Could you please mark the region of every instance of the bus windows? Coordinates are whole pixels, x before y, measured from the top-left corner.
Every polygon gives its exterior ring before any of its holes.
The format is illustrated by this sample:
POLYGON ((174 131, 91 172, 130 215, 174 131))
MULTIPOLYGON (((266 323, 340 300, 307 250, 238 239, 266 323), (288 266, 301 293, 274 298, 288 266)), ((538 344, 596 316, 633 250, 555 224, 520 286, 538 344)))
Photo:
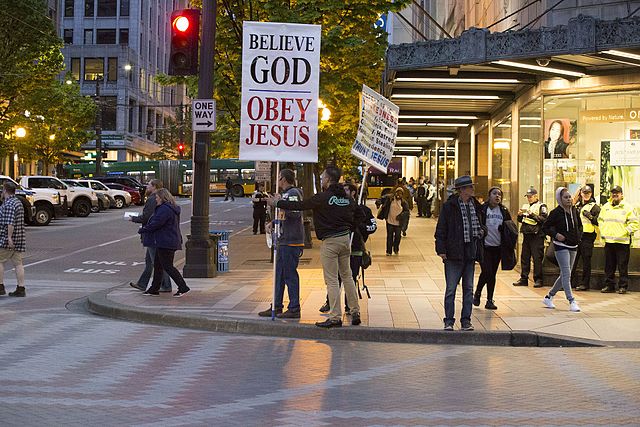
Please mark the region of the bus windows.
POLYGON ((144 181, 141 183, 148 183, 150 180, 155 179, 156 175, 156 172, 152 170, 145 170, 147 171, 143 171, 143 177, 144 181))
POLYGON ((241 174, 243 182, 244 181, 248 180, 252 181, 255 180, 255 169, 241 169, 241 174))
POLYGON ((239 169, 221 169, 220 172, 220 176, 221 180, 226 181, 227 177, 229 177, 234 181, 239 179, 239 169))
POLYGON ((192 183, 193 177, 193 171, 191 170, 185 170, 184 174, 183 175, 183 182, 186 183, 192 183))

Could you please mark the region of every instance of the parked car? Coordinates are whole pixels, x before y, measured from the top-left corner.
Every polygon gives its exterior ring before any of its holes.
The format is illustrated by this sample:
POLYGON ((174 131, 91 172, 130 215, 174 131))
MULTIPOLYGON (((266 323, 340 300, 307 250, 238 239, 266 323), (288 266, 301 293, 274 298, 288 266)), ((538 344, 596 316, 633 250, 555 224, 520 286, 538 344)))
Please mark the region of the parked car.
POLYGON ((86 217, 91 213, 92 207, 98 207, 98 198, 95 192, 89 189, 82 187, 71 187, 55 177, 47 176, 24 176, 20 178, 20 184, 24 187, 32 189, 52 189, 56 190, 64 197, 66 197, 66 205, 71 208, 71 213, 79 217, 86 217))
POLYGON ((131 198, 131 203, 138 205, 142 204, 139 191, 136 189, 122 184, 106 182, 104 185, 111 189, 124 191, 130 194, 131 198))
POLYGON ((129 176, 123 175, 116 175, 112 176, 94 177, 92 179, 99 181, 103 183, 115 183, 127 186, 135 189, 139 192, 140 200, 136 205, 144 204, 145 198, 146 187, 141 183, 134 178, 129 176))
MULTIPOLYGON (((15 184, 17 188, 16 191, 16 196, 21 202, 23 204, 25 216, 25 224, 31 224, 35 215, 35 192, 33 191, 23 189, 23 188, 9 177, 4 176, 0 176, 0 186, 2 186, 7 180, 15 184)), ((0 200, 0 205, 2 204, 3 200, 0 200)))
POLYGON ((25 199, 33 206, 34 210, 29 209, 30 213, 34 213, 28 217, 25 213, 25 218, 28 224, 43 226, 48 225, 53 218, 58 218, 66 215, 66 205, 64 201, 64 197, 58 191, 51 189, 31 189, 21 185, 8 176, 0 175, 0 179, 4 184, 4 181, 9 180, 18 186, 21 190, 25 192, 25 199))
MULTIPOLYGON (((98 198, 98 206, 92 206, 91 211, 93 213, 97 213, 101 211, 106 210, 113 206, 116 202, 107 194, 101 193, 96 190, 96 195, 98 198)), ((63 182, 71 187, 88 188, 75 180, 67 179, 62 179, 63 182)))
POLYGON ((132 197, 130 193, 124 190, 114 189, 110 188, 100 181, 89 179, 79 179, 75 180, 78 184, 91 189, 97 193, 109 196, 114 202, 111 206, 120 209, 127 207, 132 203, 132 197))

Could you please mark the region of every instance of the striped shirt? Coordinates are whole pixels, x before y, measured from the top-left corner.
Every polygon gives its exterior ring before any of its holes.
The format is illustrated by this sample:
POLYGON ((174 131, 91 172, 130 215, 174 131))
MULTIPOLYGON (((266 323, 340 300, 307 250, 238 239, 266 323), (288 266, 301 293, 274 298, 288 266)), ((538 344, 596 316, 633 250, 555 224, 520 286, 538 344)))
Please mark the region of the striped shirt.
POLYGON ((0 247, 8 249, 8 226, 13 224, 14 228, 12 236, 13 243, 15 247, 14 250, 18 252, 26 252, 26 241, 24 219, 24 208, 21 202, 15 195, 5 200, 3 204, 0 207, 0 247))

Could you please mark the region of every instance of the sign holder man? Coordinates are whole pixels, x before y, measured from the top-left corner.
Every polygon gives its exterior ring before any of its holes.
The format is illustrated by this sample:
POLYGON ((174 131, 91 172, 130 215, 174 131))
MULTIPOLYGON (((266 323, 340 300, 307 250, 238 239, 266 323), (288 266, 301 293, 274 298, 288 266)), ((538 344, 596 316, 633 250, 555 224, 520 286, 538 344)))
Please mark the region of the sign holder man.
POLYGON ((4 262, 11 261, 14 265, 17 284, 16 290, 7 295, 14 297, 26 297, 24 265, 23 264, 23 255, 26 250, 26 241, 24 219, 24 209, 22 203, 15 197, 16 186, 13 182, 7 181, 3 184, 2 194, 4 201, 0 209, 0 296, 7 294, 3 283, 4 275, 4 262))

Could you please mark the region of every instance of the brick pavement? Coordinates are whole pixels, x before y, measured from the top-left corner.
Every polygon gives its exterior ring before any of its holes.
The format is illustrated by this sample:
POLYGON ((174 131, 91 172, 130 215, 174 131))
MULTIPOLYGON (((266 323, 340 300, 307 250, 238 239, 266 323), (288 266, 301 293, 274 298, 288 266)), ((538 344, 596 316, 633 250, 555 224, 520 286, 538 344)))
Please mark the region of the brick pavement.
MULTIPOLYGON (((406 237, 402 240, 399 256, 385 257, 385 230, 383 221, 368 245, 373 254, 373 264, 366 272, 365 281, 371 291, 371 299, 361 299, 363 325, 370 327, 396 328, 425 330, 442 328, 444 281, 443 263, 434 253, 433 234, 436 220, 413 217, 406 237)), ((514 287, 510 284, 518 278, 517 272, 499 271, 495 298, 498 311, 484 310, 484 300, 479 308, 474 308, 472 320, 478 331, 499 331, 522 330, 632 345, 640 345, 640 293, 630 293, 626 295, 602 294, 596 291, 577 293, 577 299, 582 309, 582 313, 570 313, 562 292, 556 296, 557 310, 544 309, 541 300, 549 288, 514 287)), ((108 296, 110 300, 129 306, 166 312, 194 314, 213 317, 226 316, 241 319, 272 321, 257 317, 257 312, 269 307, 271 299, 271 266, 263 235, 254 236, 247 230, 231 238, 231 271, 210 279, 189 279, 188 283, 194 291, 188 297, 177 299, 164 295, 160 298, 148 298, 125 286, 112 291, 108 296)), ((302 318, 299 323, 311 323, 324 318, 317 310, 324 303, 325 291, 319 257, 319 242, 314 241, 314 248, 304 252, 300 265, 302 318)), ((456 305, 457 317, 461 308, 459 290, 456 305)), ((476 281, 480 273, 477 266, 476 281)))

